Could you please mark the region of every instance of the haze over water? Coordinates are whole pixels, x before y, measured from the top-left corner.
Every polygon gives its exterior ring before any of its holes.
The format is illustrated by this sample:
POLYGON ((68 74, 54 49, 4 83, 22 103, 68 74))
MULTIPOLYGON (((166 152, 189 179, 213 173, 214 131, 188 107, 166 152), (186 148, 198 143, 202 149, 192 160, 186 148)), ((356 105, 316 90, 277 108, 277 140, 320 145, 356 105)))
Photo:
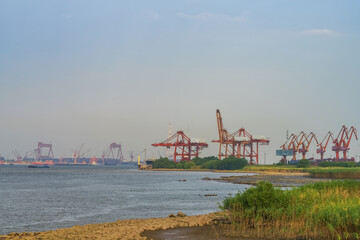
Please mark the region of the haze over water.
POLYGON ((244 190, 247 185, 242 185, 201 180, 204 176, 212 178, 231 175, 241 175, 237 174, 202 172, 173 172, 151 171, 140 171, 133 169, 117 167, 95 166, 53 166, 48 169, 31 169, 24 166, 0 166, 0 234, 28 231, 28 232, 49 230, 93 223, 111 222, 120 219, 166 217, 170 214, 181 211, 188 215, 198 215, 218 211, 218 204, 229 194, 234 194, 240 190, 244 190), (218 194, 218 196, 205 197, 204 194, 218 194))

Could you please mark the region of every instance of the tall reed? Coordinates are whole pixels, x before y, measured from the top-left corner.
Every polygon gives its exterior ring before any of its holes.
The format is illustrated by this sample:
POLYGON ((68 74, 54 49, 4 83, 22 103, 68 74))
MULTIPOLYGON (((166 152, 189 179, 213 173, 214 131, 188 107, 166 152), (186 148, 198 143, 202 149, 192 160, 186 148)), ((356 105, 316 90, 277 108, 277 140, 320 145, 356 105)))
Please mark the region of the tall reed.
POLYGON ((257 187, 250 188, 244 192, 229 197, 224 200, 222 207, 223 210, 229 210, 233 222, 237 229, 238 233, 242 236, 261 238, 276 239, 280 238, 287 239, 303 238, 322 239, 359 239, 360 225, 360 182, 347 180, 343 181, 321 182, 300 187, 288 190, 282 190, 275 188, 269 182, 260 182, 257 187))

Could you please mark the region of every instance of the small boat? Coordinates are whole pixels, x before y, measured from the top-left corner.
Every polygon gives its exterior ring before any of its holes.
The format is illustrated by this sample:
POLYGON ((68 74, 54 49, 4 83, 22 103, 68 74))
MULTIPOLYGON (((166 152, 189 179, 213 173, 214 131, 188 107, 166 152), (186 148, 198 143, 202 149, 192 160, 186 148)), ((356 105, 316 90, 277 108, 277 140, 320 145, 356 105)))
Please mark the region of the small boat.
POLYGON ((28 168, 49 168, 49 166, 47 165, 29 165, 28 168))

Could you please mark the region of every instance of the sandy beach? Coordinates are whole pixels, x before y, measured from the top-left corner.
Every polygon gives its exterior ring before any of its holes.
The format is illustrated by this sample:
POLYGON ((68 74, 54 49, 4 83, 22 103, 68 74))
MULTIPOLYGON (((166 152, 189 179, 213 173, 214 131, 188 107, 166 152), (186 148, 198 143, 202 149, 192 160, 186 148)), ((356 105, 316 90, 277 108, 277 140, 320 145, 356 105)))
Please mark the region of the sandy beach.
POLYGON ((169 229, 183 227, 199 227, 211 224, 213 219, 217 217, 217 214, 213 213, 211 214, 192 216, 185 216, 183 217, 175 215, 174 217, 145 219, 124 220, 120 220, 110 223, 92 224, 81 226, 74 226, 70 228, 61 229, 43 232, 25 233, 12 233, 8 235, 0 236, 0 240, 10 240, 20 239, 24 240, 31 239, 56 239, 60 240, 67 239, 108 239, 131 240, 147 239, 146 237, 142 237, 141 233, 147 230, 169 229))

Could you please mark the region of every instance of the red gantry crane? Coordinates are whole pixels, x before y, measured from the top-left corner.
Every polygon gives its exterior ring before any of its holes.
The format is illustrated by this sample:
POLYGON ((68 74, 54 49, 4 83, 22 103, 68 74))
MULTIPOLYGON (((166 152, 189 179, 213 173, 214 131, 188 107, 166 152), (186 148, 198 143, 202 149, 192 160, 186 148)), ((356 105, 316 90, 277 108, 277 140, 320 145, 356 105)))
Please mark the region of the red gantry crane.
POLYGON ((270 141, 264 137, 254 137, 243 128, 240 129, 232 134, 229 134, 227 130, 223 126, 221 114, 219 108, 216 111, 217 122, 218 126, 219 140, 213 140, 212 142, 219 143, 219 154, 218 154, 220 161, 222 157, 226 158, 230 156, 234 156, 238 158, 249 158, 250 164, 254 164, 254 157, 256 160, 256 164, 258 164, 259 156, 258 152, 258 148, 259 144, 262 145, 268 145, 270 141))
POLYGON ((183 131, 177 131, 177 133, 173 135, 164 141, 159 143, 155 143, 151 145, 155 147, 161 146, 169 148, 174 146, 174 162, 176 162, 178 156, 179 158, 180 156, 180 161, 191 161, 192 156, 193 157, 198 157, 199 155, 199 151, 203 149, 208 147, 208 144, 203 141, 192 141, 189 137, 185 135, 183 131))
POLYGON ((333 142, 334 146, 332 148, 333 152, 334 150, 336 154, 335 159, 335 161, 339 161, 340 159, 340 151, 344 152, 343 153, 343 159, 341 160, 347 160, 347 151, 350 150, 349 146, 352 139, 352 136, 355 136, 356 140, 358 140, 357 133, 357 131, 355 127, 352 127, 349 129, 348 130, 346 126, 342 126, 342 127, 336 139, 335 138, 333 142))
POLYGON ((216 112, 217 121, 219 137, 219 140, 214 140, 211 142, 218 142, 219 144, 219 159, 221 160, 222 156, 226 158, 230 156, 235 156, 235 137, 232 135, 228 133, 228 132, 223 126, 221 114, 219 109, 217 109, 216 112))
POLYGON ((317 153, 320 154, 320 159, 323 160, 324 158, 324 154, 326 151, 328 144, 331 138, 332 142, 334 142, 334 136, 332 132, 330 131, 329 131, 324 138, 318 145, 319 148, 317 149, 317 153))
POLYGON ((294 134, 292 134, 283 145, 280 146, 280 149, 287 150, 292 150, 293 152, 293 160, 296 160, 296 156, 298 143, 297 136, 294 134))
POLYGON ((312 132, 308 135, 307 136, 304 132, 305 141, 300 142, 299 140, 299 145, 301 144, 302 147, 300 149, 298 146, 298 150, 302 155, 302 159, 304 159, 306 158, 306 154, 309 150, 309 148, 313 140, 315 140, 316 144, 318 144, 318 141, 316 135, 312 132))
POLYGON ((349 146, 352 139, 352 136, 355 136, 356 140, 358 140, 357 132, 356 128, 352 126, 348 131, 347 134, 348 138, 343 141, 343 146, 344 146, 346 150, 343 151, 343 156, 345 161, 347 159, 347 155, 346 155, 348 150, 350 150, 349 146))
POLYGON ((301 131, 298 135, 292 134, 287 140, 280 148, 284 150, 292 150, 293 152, 293 159, 295 162, 297 153, 301 153, 302 155, 302 159, 306 159, 306 154, 309 150, 309 147, 314 139, 317 144, 318 142, 316 135, 312 132, 308 135, 305 132, 301 131))

